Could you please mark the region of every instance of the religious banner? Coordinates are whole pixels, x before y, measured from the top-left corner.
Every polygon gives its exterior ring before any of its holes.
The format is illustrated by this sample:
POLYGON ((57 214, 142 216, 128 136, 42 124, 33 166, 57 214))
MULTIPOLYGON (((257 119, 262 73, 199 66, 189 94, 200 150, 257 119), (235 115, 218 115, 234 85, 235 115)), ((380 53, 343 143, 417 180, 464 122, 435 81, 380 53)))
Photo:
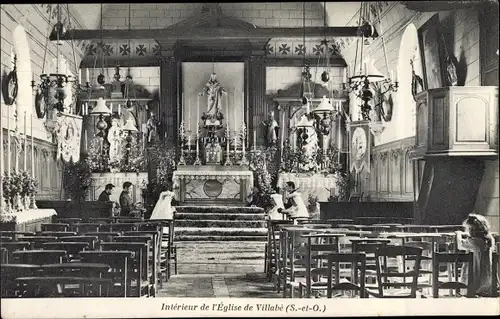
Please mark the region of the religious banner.
POLYGON ((355 169, 358 173, 364 170, 370 173, 370 163, 371 141, 371 135, 369 125, 369 121, 357 121, 355 122, 351 122, 349 126, 350 140, 350 170, 352 173, 355 169))
POLYGON ((57 123, 57 127, 55 131, 57 136, 58 143, 57 148, 57 158, 61 157, 63 161, 68 162, 72 161, 74 162, 78 162, 80 158, 80 147, 82 128, 82 117, 70 114, 61 113, 58 118, 57 123))

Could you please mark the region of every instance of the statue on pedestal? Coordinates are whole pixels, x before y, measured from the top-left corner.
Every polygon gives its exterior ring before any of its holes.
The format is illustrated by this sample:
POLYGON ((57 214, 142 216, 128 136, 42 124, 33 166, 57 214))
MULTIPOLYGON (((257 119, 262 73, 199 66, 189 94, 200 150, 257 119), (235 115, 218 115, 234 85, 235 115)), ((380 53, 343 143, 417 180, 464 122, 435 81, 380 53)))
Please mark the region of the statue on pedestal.
POLYGON ((217 79, 216 73, 212 73, 209 80, 206 84, 203 90, 202 94, 207 94, 207 112, 203 112, 202 119, 206 126, 220 126, 220 122, 224 117, 221 111, 222 107, 222 96, 227 94, 226 90, 222 87, 217 79))
POLYGON ((276 146, 278 138, 279 130, 279 126, 277 122, 274 118, 274 111, 269 112, 269 116, 268 120, 264 121, 263 123, 266 127, 266 139, 267 147, 271 147, 276 146))
POLYGON ((155 114, 152 112, 150 113, 150 117, 148 120, 146 124, 147 130, 147 141, 149 145, 158 143, 159 141, 159 136, 158 132, 160 123, 156 118, 155 114))

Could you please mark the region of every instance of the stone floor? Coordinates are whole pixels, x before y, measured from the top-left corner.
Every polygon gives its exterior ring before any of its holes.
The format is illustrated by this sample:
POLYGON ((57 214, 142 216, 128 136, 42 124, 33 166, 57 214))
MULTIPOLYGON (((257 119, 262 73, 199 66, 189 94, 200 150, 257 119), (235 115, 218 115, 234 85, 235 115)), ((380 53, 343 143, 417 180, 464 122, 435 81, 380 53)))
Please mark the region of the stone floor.
POLYGON ((170 279, 157 294, 157 297, 220 297, 243 298, 279 298, 281 297, 274 289, 273 283, 267 282, 264 272, 256 273, 242 273, 212 274, 183 274, 173 275, 170 279))

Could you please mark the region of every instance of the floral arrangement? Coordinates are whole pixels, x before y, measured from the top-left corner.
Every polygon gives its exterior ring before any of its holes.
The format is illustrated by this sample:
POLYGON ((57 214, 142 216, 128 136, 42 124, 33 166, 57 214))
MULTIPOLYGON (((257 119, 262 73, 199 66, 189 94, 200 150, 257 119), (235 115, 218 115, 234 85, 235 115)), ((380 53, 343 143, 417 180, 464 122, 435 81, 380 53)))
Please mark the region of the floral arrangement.
POLYGON ((277 152, 275 148, 268 148, 264 150, 253 154, 250 159, 250 168, 254 174, 254 185, 259 189, 259 193, 261 197, 261 201, 264 207, 270 206, 271 195, 275 193, 273 186, 273 182, 277 177, 278 172, 278 168, 276 164, 276 156, 277 152))
POLYGON ((71 162, 64 164, 63 183, 66 191, 69 198, 76 201, 84 201, 92 183, 92 172, 91 168, 92 166, 90 158, 82 158, 79 162, 75 163, 71 162))
POLYGON ((100 138, 93 138, 90 143, 88 153, 87 163, 91 172, 107 172, 109 169, 109 160, 108 156, 104 156, 103 154, 108 154, 109 144, 100 138))
POLYGON ((334 196, 330 196, 329 201, 347 201, 349 198, 351 191, 355 185, 354 182, 349 173, 343 170, 338 170, 336 173, 336 185, 339 191, 339 193, 338 194, 334 196))
POLYGON ((150 163, 157 168, 155 177, 150 180, 150 183, 145 186, 146 190, 146 201, 148 202, 155 203, 158 198, 160 193, 168 186, 172 185, 172 181, 173 173, 176 168, 176 152, 175 148, 169 148, 165 145, 161 145, 157 147, 149 149, 148 154, 148 158, 150 163))
POLYGON ((311 194, 309 194, 308 199, 308 204, 307 208, 310 215, 313 219, 318 219, 320 218, 319 213, 319 202, 318 197, 311 194))
POLYGON ((17 210, 22 210, 26 209, 30 206, 29 202, 25 202, 26 197, 31 197, 37 193, 38 181, 32 176, 31 172, 25 171, 12 171, 9 176, 4 175, 2 179, 3 193, 3 198, 9 203, 17 210))

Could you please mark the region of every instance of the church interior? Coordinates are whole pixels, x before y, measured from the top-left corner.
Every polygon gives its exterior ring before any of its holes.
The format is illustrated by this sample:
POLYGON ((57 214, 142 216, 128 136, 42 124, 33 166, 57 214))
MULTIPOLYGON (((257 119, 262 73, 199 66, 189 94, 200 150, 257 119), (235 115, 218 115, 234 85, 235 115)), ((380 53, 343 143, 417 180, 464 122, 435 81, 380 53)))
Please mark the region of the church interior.
POLYGON ((499 32, 498 1, 432 1, 196 3, 1 4, 1 135, 1 298, 127 297, 376 298, 498 298, 499 250, 498 68, 499 32))

